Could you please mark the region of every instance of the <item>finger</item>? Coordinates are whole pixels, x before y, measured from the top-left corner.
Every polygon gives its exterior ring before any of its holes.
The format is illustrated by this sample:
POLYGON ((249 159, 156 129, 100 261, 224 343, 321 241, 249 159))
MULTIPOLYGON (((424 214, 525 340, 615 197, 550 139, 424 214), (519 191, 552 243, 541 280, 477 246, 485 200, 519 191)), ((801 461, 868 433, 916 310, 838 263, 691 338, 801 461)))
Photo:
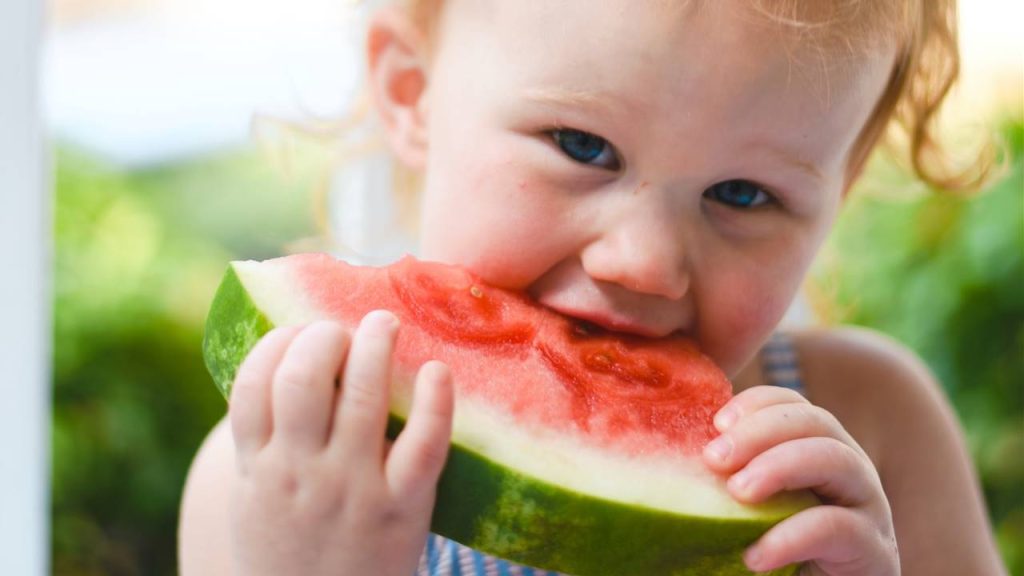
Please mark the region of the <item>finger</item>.
POLYGON ((393 445, 386 464, 386 473, 389 484, 396 494, 418 496, 417 487, 434 489, 447 457, 451 433, 454 404, 451 375, 447 367, 439 362, 429 362, 420 369, 415 385, 413 403, 407 424, 393 445))
POLYGON ((801 562, 811 562, 831 576, 848 576, 868 574, 886 576, 898 574, 898 558, 894 536, 881 531, 865 516, 853 509, 834 506, 816 506, 796 514, 773 527, 745 552, 744 560, 749 569, 758 572, 766 571, 801 562))
POLYGON ((772 447, 788 441, 806 437, 831 437, 853 446, 857 445, 831 412, 805 402, 770 405, 742 417, 725 432, 704 447, 704 460, 711 469, 721 472, 732 472, 744 466, 755 456, 772 447))
POLYGON ((343 327, 336 322, 321 321, 309 325, 293 339, 274 375, 272 396, 274 415, 273 441, 279 441, 291 451, 307 453, 321 449, 325 445, 333 414, 335 383, 347 350, 348 338, 343 327))
POLYGON ((399 324, 397 318, 388 311, 378 310, 366 315, 355 332, 344 371, 341 388, 341 399, 337 408, 336 425, 330 441, 342 452, 344 461, 363 458, 382 458, 388 409, 391 372, 391 360, 399 324))
POLYGON ((780 444, 758 455, 745 467, 728 479, 727 488, 739 500, 750 503, 760 502, 781 491, 810 489, 830 504, 853 507, 860 506, 872 501, 874 496, 882 493, 880 482, 873 466, 861 453, 850 446, 833 438, 820 437, 798 439, 780 444))
POLYGON ((229 414, 233 436, 237 450, 244 455, 260 449, 266 444, 270 437, 273 426, 270 404, 270 384, 273 373, 295 335, 299 332, 300 327, 278 327, 264 335, 250 351, 240 366, 233 384, 229 402, 229 414))
POLYGON ((721 432, 725 432, 742 417, 753 413, 772 405, 789 403, 808 404, 807 399, 794 390, 777 386, 762 385, 749 388, 736 395, 720 408, 713 420, 715 427, 721 432))

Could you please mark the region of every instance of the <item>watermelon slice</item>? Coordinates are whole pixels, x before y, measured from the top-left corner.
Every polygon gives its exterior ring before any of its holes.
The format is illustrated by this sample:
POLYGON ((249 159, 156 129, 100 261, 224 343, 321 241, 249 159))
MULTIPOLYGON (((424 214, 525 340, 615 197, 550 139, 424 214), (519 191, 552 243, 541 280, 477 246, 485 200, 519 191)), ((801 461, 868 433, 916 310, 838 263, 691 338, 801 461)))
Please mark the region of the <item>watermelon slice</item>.
MULTIPOLYGON (((387 268, 354 267, 324 255, 304 254, 264 262, 232 262, 217 293, 208 318, 204 346, 207 366, 226 398, 238 366, 256 341, 272 327, 332 318, 352 327, 371 309, 390 309, 403 322, 396 347, 389 436, 398 434, 411 404, 413 374, 425 360, 440 359, 449 365, 456 385, 456 411, 450 456, 439 485, 431 530, 464 544, 515 562, 577 575, 703 575, 747 574, 740 553, 776 522, 813 502, 807 494, 786 495, 759 506, 741 505, 726 493, 723 479, 709 472, 700 461, 701 448, 715 435, 711 416, 731 396, 731 385, 719 369, 690 342, 679 337, 655 340, 612 334, 537 306, 524 295, 490 287, 458 268, 406 258, 387 268)), ((793 574, 795 566, 774 573, 793 574)))

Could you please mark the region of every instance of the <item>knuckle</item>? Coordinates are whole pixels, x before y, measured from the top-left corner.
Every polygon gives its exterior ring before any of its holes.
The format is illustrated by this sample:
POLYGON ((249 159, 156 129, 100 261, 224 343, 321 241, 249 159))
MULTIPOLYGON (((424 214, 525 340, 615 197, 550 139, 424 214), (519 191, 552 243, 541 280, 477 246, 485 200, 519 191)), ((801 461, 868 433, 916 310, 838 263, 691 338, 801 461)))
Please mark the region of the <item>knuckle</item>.
POLYGON ((306 523, 322 523, 327 519, 336 517, 340 514, 349 512, 353 502, 359 499, 351 498, 343 487, 331 482, 317 481, 303 487, 302 491, 296 495, 296 507, 297 513, 306 523))
POLYGON ((231 386, 231 391, 229 399, 229 408, 234 407, 246 407, 250 406, 255 402, 256 396, 255 392, 260 389, 260 380, 256 376, 249 374, 244 375, 239 374, 234 380, 231 386))
POLYGON ((837 468, 846 470, 856 467, 859 456, 850 446, 834 438, 823 438, 821 445, 822 457, 831 465, 837 468))
POLYGON ((248 494, 254 498, 278 502, 291 502, 301 490, 304 475, 300 472, 299 467, 282 459, 280 454, 268 449, 264 454, 250 465, 250 472, 247 477, 248 494))
POLYGON ((786 409, 789 414, 802 425, 813 424, 821 420, 821 415, 820 409, 808 403, 790 404, 786 409))
POLYGON ((377 492, 373 487, 352 477, 347 468, 332 460, 314 459, 297 459, 277 450, 254 462, 248 475, 242 477, 233 497, 245 503, 247 508, 260 511, 261 521, 271 521, 300 526, 334 524, 340 521, 347 522, 357 528, 364 528, 384 508, 377 492))
POLYGON ((275 349, 286 348, 289 344, 300 331, 300 327, 296 326, 276 326, 261 336, 250 352, 250 356, 265 355, 272 354, 275 349))
POLYGON ((289 500, 293 500, 297 498, 302 488, 301 479, 298 475, 288 470, 284 470, 273 476, 273 479, 270 487, 277 496, 289 500))
POLYGON ((788 405, 783 408, 782 417, 798 426, 831 435, 837 435, 843 428, 838 419, 828 410, 805 401, 788 405))
POLYGON ((265 342, 283 338, 295 335, 300 328, 295 326, 275 326, 262 336, 261 342, 265 342))
POLYGON ((343 341, 347 338, 347 332, 343 325, 333 320, 318 320, 307 329, 313 333, 317 339, 330 344, 334 344, 343 341))
POLYGON ((379 387, 372 384, 372 377, 367 376, 365 377, 359 377, 345 382, 342 388, 342 395, 345 402, 358 411, 373 409, 377 407, 381 400, 381 396, 379 387))
POLYGON ((838 538, 846 539, 858 532, 861 522, 856 513, 847 508, 839 507, 830 507, 829 512, 825 514, 822 520, 826 534, 831 534, 838 538))
POLYGON ((254 346, 246 355, 236 372, 232 384, 233 388, 239 388, 250 389, 257 386, 261 378, 267 375, 263 371, 262 357, 265 353, 260 349, 254 346))
POLYGON ((335 340, 345 343, 349 342, 351 338, 351 333, 349 328, 339 322, 333 321, 329 321, 330 333, 335 340))
POLYGON ((245 433, 247 438, 253 425, 254 420, 259 417, 259 412, 261 408, 259 401, 254 395, 241 392, 242 388, 237 387, 233 389, 231 397, 228 403, 228 417, 231 421, 233 433, 236 437, 236 443, 238 433, 245 433))
POLYGON ((760 542, 760 546, 764 554, 770 558, 780 558, 793 556, 793 552, 799 548, 799 544, 797 539, 797 535, 792 529, 779 529, 777 530, 771 530, 764 535, 760 542))
POLYGON ((823 464, 829 469, 835 470, 844 477, 851 479, 866 478, 873 481, 874 471, 873 466, 867 465, 859 451, 838 440, 830 439, 823 446, 822 454, 823 464))
POLYGON ((407 513, 402 507, 391 505, 380 505, 374 513, 377 517, 379 522, 385 525, 397 524, 403 521, 407 513))
POLYGON ((436 471, 442 468, 447 458, 447 446, 434 442, 421 441, 417 443, 414 453, 415 460, 413 464, 418 470, 424 474, 432 474, 436 471))
POLYGON ((758 406, 762 406, 766 404, 773 393, 768 386, 758 386, 742 391, 729 401, 729 404, 744 413, 749 413, 756 410, 758 406))
POLYGON ((811 405, 805 396, 793 389, 779 386, 772 386, 777 389, 778 398, 779 402, 783 402, 798 405, 811 405))
POLYGON ((794 390, 783 387, 771 385, 763 385, 749 389, 753 392, 750 396, 750 400, 762 405, 779 404, 792 404, 807 403, 807 399, 794 390))
POLYGON ((835 431, 844 430, 843 426, 837 417, 831 412, 818 406, 808 404, 814 414, 816 419, 824 424, 829 430, 835 431))
POLYGON ((274 377, 274 381, 276 385, 286 388, 304 388, 308 387, 311 379, 309 372, 300 362, 285 362, 276 371, 274 377))

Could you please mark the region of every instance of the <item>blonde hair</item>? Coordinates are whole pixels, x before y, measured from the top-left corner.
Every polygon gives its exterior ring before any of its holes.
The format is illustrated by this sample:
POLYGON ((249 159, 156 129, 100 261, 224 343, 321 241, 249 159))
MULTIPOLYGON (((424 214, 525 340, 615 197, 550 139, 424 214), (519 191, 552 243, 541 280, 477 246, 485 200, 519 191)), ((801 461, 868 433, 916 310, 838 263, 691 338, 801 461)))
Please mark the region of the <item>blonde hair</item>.
MULTIPOLYGON (((893 25, 904 34, 898 40, 899 52, 887 86, 855 147, 855 154, 862 164, 872 149, 888 134, 887 144, 898 149, 916 176, 938 192, 963 193, 976 192, 986 181, 996 163, 996 148, 991 142, 979 150, 976 158, 965 166, 956 167, 938 135, 939 112, 960 75, 960 59, 956 0, 908 0, 894 3, 902 7, 900 17, 893 25)), ((878 5, 878 1, 848 0, 843 3, 878 5)))
MULTIPOLYGON (((854 55, 863 48, 882 42, 897 46, 896 58, 886 87, 854 145, 850 158, 851 172, 858 173, 878 144, 884 142, 895 157, 933 190, 940 193, 968 194, 980 189, 993 170, 997 156, 993 143, 982 147, 970 162, 956 166, 938 134, 938 114, 960 73, 956 0, 749 0, 749 14, 777 27, 780 33, 802 42, 809 42, 824 59, 840 56, 844 50, 854 55)), ((337 122, 321 122, 292 127, 327 142, 345 140, 356 126, 364 125, 372 116, 366 95, 350 117, 337 122)), ((402 223, 414 226, 419 178, 395 162, 394 170, 395 193, 402 223)), ((431 43, 434 39, 444 4, 443 0, 401 0, 413 21, 431 43)), ((350 140, 334 154, 336 164, 349 163, 372 147, 365 138, 354 145, 350 140)), ((334 237, 326 218, 327 199, 326 182, 316 197, 319 225, 326 241, 334 237)), ((705 4, 711 0, 675 0, 688 6, 705 4)))
MULTIPOLYGON (((964 166, 956 167, 939 137, 938 114, 960 74, 957 0, 750 0, 750 13, 778 27, 781 33, 809 43, 825 57, 836 56, 844 50, 855 54, 860 48, 879 43, 897 45, 897 56, 888 83, 854 146, 850 159, 855 169, 863 165, 876 145, 884 140, 903 157, 916 176, 938 192, 965 193, 980 189, 996 161, 995 145, 982 147, 975 159, 964 166)), ((411 16, 427 35, 433 34, 443 4, 442 0, 405 0, 411 16)), ((712 0, 676 0, 683 4, 699 6, 712 0)))

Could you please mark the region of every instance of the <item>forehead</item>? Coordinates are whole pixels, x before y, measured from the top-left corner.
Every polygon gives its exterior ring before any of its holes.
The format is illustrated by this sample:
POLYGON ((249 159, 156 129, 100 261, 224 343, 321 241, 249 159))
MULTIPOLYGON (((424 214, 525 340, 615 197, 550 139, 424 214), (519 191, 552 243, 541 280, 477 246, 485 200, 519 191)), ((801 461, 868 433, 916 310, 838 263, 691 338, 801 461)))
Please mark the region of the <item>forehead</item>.
POLYGON ((552 63, 565 63, 574 58, 584 62, 610 48, 632 62, 651 61, 666 54, 682 59, 711 58, 738 54, 745 47, 784 56, 786 67, 800 73, 802 68, 838 74, 875 55, 892 52, 902 36, 897 30, 906 16, 897 16, 898 9, 878 10, 874 0, 647 0, 640 2, 633 0, 560 0, 556 2, 498 2, 482 0, 447 0, 445 12, 500 38, 505 46, 536 56, 557 57, 552 63), (685 40, 701 39, 702 46, 685 40), (687 47, 695 49, 684 53, 678 49, 687 47))
POLYGON ((461 60, 474 61, 511 92, 576 96, 578 101, 599 100, 601 95, 615 96, 609 107, 638 121, 670 131, 706 130, 725 125, 779 131, 806 140, 808 133, 827 133, 822 123, 847 122, 852 115, 861 119, 860 125, 834 128, 858 133, 883 88, 895 50, 866 44, 855 49, 828 49, 806 34, 793 34, 792 22, 780 21, 778 13, 751 9, 755 3, 744 0, 697 1, 665 0, 561 0, 557 2, 483 2, 479 0, 451 0, 444 28, 454 36, 451 46, 461 60), (694 112, 683 103, 701 103, 700 118, 686 117, 694 112))
MULTIPOLYGON (((779 39, 811 45, 820 52, 836 53, 856 51, 863 48, 906 43, 912 35, 912 30, 922 16, 921 0, 894 2, 890 0, 646 0, 642 3, 628 3, 615 5, 592 2, 571 6, 571 2, 543 3, 530 7, 555 15, 565 6, 578 16, 580 7, 588 8, 595 16, 604 6, 619 15, 621 24, 629 25, 635 8, 657 15, 659 21, 670 26, 682 16, 698 11, 725 10, 735 17, 776 32, 779 39)), ((515 4, 480 0, 411 0, 414 19, 430 33, 435 32, 437 21, 442 11, 454 5, 459 11, 474 7, 477 15, 494 14, 508 8, 518 8, 515 4)))

